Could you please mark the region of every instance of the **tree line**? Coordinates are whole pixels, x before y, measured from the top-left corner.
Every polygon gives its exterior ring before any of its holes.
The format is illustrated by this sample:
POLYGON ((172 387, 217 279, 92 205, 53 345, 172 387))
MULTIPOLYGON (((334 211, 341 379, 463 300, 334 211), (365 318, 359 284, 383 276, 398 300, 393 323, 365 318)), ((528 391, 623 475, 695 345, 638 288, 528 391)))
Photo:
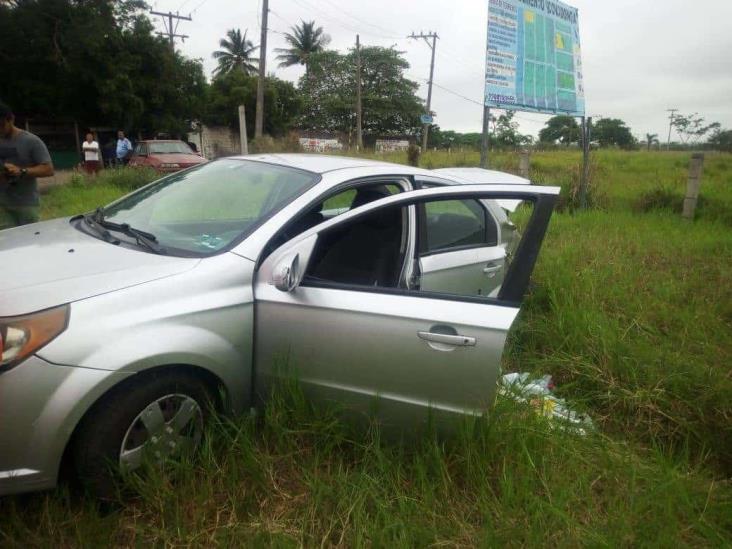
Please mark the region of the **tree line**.
MULTIPOLYGON (((146 136, 161 132, 184 135, 195 121, 237 127, 237 106, 244 103, 248 120, 254 120, 257 79, 257 48, 241 29, 230 29, 213 55, 218 64, 210 81, 206 77, 201 60, 190 60, 172 49, 166 39, 156 35, 142 0, 14 0, 0 4, 0 65, 5 76, 0 82, 0 97, 23 118, 77 122, 81 125, 120 127, 146 136)), ((265 133, 280 137, 293 128, 349 132, 354 129, 354 51, 342 53, 326 49, 330 38, 313 22, 304 21, 285 35, 289 47, 276 50, 281 67, 302 63, 306 71, 297 86, 270 74, 265 81, 265 133)), ((362 66, 364 131, 385 134, 414 134, 425 106, 416 94, 419 85, 403 76, 409 66, 401 53, 392 48, 368 47, 361 49, 362 66)))
MULTIPOLYGON (((257 82, 258 48, 241 29, 231 28, 219 42, 219 48, 211 54, 218 64, 209 81, 200 60, 189 59, 172 49, 168 41, 156 34, 143 0, 7 0, 0 4, 0 66, 5 77, 0 80, 0 99, 11 105, 22 118, 77 122, 81 125, 116 127, 147 136, 163 133, 183 135, 197 122, 238 128, 237 106, 244 104, 248 120, 254 120, 257 82)), ((340 52, 328 49, 330 38, 314 21, 303 21, 285 33, 286 47, 275 50, 280 67, 303 65, 305 72, 296 85, 270 74, 265 80, 265 133, 277 138, 295 128, 317 132, 336 131, 351 135, 355 130, 356 49, 340 52)), ((409 65, 402 53, 394 48, 368 47, 360 48, 363 126, 365 135, 417 136, 421 130, 420 116, 425 110, 424 101, 417 96, 418 84, 404 76, 409 65)), ((695 115, 675 117, 673 124, 683 144, 705 143, 730 151, 732 133, 695 115)), ((603 118, 591 125, 594 144, 630 148, 657 146, 658 136, 647 133, 645 142, 639 142, 621 119, 603 118)), ((511 110, 490 120, 490 138, 492 147, 522 147, 534 144, 533 136, 522 134, 511 110)), ((576 118, 555 115, 538 134, 540 145, 570 146, 579 142, 580 130, 576 118)), ((428 146, 439 148, 480 148, 481 133, 459 133, 431 126, 428 146)))

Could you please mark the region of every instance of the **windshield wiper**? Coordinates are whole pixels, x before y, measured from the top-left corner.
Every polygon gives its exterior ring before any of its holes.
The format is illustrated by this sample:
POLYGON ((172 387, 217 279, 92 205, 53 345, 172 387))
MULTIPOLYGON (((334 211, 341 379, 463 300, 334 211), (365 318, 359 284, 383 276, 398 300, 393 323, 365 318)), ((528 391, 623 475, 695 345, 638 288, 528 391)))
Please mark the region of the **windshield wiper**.
POLYGON ((88 226, 95 230, 103 239, 108 242, 116 245, 121 242, 116 238, 103 226, 97 221, 96 214, 88 214, 83 217, 88 226))
POLYGON ((126 223, 120 224, 105 220, 103 208, 100 207, 96 209, 95 213, 84 217, 90 218, 91 222, 95 224, 114 240, 117 240, 105 229, 108 229, 120 232, 135 239, 136 243, 146 247, 155 253, 162 254, 166 253, 165 248, 159 244, 155 235, 151 233, 134 228, 126 223))

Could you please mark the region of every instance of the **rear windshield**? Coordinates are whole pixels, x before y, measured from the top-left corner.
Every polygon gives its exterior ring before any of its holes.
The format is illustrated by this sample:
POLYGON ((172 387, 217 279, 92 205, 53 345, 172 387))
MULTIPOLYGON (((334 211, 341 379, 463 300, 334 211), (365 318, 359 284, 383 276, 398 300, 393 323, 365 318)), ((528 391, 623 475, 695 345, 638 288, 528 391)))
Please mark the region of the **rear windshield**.
POLYGON ((125 223, 137 229, 154 234, 160 244, 174 254, 176 250, 187 255, 210 255, 222 250, 254 229, 266 219, 314 184, 318 175, 287 167, 236 159, 221 159, 164 178, 127 196, 104 209, 105 219, 120 224, 125 223))
POLYGON ((148 143, 149 150, 149 154, 193 154, 193 152, 189 146, 182 142, 164 142, 160 143, 148 143))

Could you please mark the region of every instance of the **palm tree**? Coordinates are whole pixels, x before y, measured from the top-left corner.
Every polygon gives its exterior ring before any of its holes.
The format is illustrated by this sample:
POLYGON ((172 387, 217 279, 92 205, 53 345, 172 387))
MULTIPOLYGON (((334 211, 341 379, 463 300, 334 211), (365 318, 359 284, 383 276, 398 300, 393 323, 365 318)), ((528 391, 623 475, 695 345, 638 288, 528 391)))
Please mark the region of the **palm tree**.
POLYGON ((218 60, 218 67, 215 69, 214 74, 226 74, 239 69, 247 75, 254 74, 257 70, 258 59, 252 57, 253 52, 259 48, 246 38, 247 31, 245 29, 243 36, 240 29, 231 29, 227 31, 227 38, 221 39, 219 43, 222 50, 218 50, 213 53, 213 57, 218 60))
POLYGON ((304 65, 306 70, 306 76, 308 72, 308 61, 311 54, 322 51, 330 43, 330 37, 324 32, 322 27, 315 27, 315 21, 306 22, 301 20, 300 25, 291 27, 291 33, 285 33, 285 39, 290 46, 289 48, 277 48, 276 51, 280 54, 276 57, 280 62, 279 67, 287 67, 298 64, 304 65))
POLYGON ((648 134, 647 132, 646 137, 647 150, 650 151, 652 146, 659 143, 658 136, 657 134, 648 134))

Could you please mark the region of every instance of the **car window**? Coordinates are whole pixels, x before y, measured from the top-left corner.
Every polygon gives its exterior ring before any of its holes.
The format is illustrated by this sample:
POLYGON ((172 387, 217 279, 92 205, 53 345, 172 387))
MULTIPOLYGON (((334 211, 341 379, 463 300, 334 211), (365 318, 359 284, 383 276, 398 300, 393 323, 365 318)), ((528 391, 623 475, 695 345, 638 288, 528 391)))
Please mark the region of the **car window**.
POLYGON ((477 200, 449 200, 425 203, 424 228, 425 241, 422 249, 423 253, 432 253, 471 246, 493 246, 497 244, 494 230, 488 235, 489 220, 487 211, 477 200))
POLYGON ((208 255, 224 248, 311 186, 316 180, 316 174, 281 166, 243 160, 221 159, 184 172, 176 173, 138 191, 105 208, 105 215, 109 221, 128 224, 133 227, 154 234, 162 246, 195 254, 208 255))
MULTIPOLYGON (((420 246, 420 253, 425 254, 448 251, 457 248, 475 246, 496 246, 498 242, 498 225, 492 214, 479 200, 452 200, 431 202, 427 203, 420 218, 420 232, 422 239, 420 246)), ((433 188, 441 186, 430 182, 420 182, 420 188, 433 188)))
POLYGON ((372 287, 398 287, 405 257, 403 232, 406 226, 405 220, 408 211, 405 206, 379 209, 350 223, 341 225, 320 235, 305 274, 305 282, 321 282, 372 287))
POLYGON ((279 247, 307 230, 327 220, 343 214, 351 209, 402 191, 402 187, 398 183, 379 182, 372 185, 360 185, 356 184, 352 187, 341 191, 327 198, 321 203, 315 205, 297 216, 290 222, 269 242, 262 254, 262 260, 279 247))
MULTIPOLYGON (((372 185, 359 186, 358 188, 350 188, 340 192, 326 199, 320 207, 320 211, 325 218, 331 218, 346 212, 353 208, 358 193, 365 191, 372 191, 383 194, 384 197, 392 194, 396 194, 402 192, 402 188, 396 183, 380 183, 372 185)), ((364 205, 360 203, 355 203, 358 205, 364 205)))
POLYGON ((193 152, 188 145, 182 142, 155 142, 149 144, 150 154, 193 154, 193 152))
MULTIPOLYGON (((302 280, 304 285, 346 285, 352 289, 377 287, 394 288, 425 294, 439 294, 484 299, 495 298, 503 286, 512 258, 521 238, 521 233, 514 227, 504 246, 471 246, 473 242, 484 243, 486 213, 481 203, 471 199, 465 200, 440 199, 423 202, 424 209, 437 215, 449 214, 464 218, 464 226, 454 231, 455 238, 450 237, 449 244, 456 253, 446 254, 435 253, 408 255, 402 237, 407 229, 408 206, 384 207, 346 224, 338 224, 320 233, 302 280)), ((533 212, 533 203, 525 202, 515 214, 518 226, 525 226, 533 212)))

